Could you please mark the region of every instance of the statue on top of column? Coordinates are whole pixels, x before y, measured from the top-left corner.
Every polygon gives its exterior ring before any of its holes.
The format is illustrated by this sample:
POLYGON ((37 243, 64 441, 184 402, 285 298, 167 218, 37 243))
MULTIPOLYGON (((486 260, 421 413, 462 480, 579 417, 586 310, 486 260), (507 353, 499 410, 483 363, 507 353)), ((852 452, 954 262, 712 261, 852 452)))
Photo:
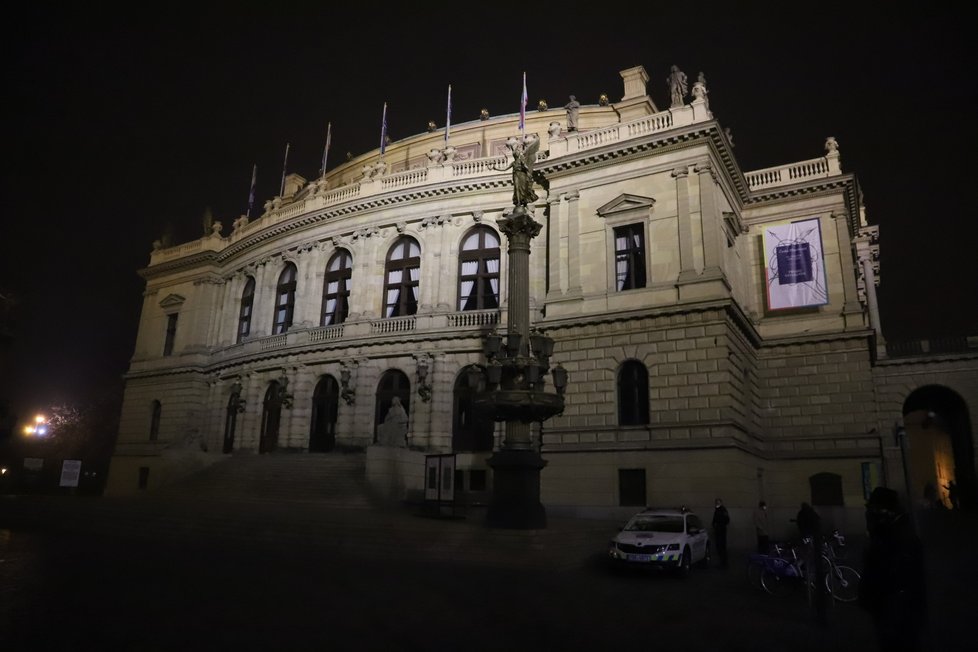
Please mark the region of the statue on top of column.
POLYGON ((512 145, 513 161, 505 167, 496 169, 500 171, 512 168, 513 194, 513 203, 516 208, 524 208, 539 199, 533 188, 534 181, 549 193, 549 182, 541 172, 534 169, 541 141, 535 135, 516 140, 512 145))

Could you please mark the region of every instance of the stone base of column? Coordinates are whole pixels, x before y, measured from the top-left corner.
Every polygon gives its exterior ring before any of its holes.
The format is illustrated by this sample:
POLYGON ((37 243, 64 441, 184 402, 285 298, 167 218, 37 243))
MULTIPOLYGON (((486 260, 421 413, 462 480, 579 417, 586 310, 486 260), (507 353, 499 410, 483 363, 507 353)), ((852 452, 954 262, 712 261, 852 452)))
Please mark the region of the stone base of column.
POLYGON ((540 472, 547 463, 538 453, 528 450, 499 450, 487 462, 493 470, 493 494, 487 513, 487 523, 489 527, 513 529, 546 529, 546 512, 540 501, 540 472))

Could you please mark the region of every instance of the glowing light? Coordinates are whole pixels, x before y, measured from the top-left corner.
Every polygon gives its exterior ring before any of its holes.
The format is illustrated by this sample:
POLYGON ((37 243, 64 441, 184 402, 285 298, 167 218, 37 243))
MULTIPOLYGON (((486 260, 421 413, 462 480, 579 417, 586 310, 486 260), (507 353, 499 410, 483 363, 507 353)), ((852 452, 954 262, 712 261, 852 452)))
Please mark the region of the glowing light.
POLYGON ((34 434, 35 430, 33 426, 27 425, 29 426, 25 426, 24 431, 25 434, 29 435, 34 434))
POLYGON ((45 422, 46 418, 42 415, 37 415, 35 418, 35 423, 40 424, 45 422))
POLYGON ((0 467, 0 475, 4 475, 7 473, 8 469, 5 467, 0 467))

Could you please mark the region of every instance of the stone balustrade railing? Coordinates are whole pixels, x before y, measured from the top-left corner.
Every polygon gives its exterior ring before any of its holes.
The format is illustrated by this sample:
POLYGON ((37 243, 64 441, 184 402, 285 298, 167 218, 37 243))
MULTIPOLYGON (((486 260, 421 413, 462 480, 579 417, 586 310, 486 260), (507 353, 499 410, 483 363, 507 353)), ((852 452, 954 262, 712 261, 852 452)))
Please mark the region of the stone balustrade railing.
POLYGON ((309 341, 314 342, 327 341, 339 339, 343 337, 344 328, 342 324, 338 325, 314 329, 309 332, 309 341))
POLYGON ((787 185, 811 179, 833 176, 840 173, 837 160, 829 157, 821 157, 816 159, 748 172, 744 174, 751 191, 787 185))
POLYGON ((490 326, 499 324, 499 310, 490 310, 488 311, 465 311, 448 315, 448 325, 452 328, 480 326, 490 326))
MULTIPOLYGON (((266 204, 267 210, 262 217, 238 228, 228 237, 210 236, 172 248, 153 250, 150 266, 202 250, 219 251, 264 226, 277 223, 305 213, 384 193, 403 190, 435 183, 506 174, 500 170, 509 160, 507 156, 497 155, 462 161, 447 161, 420 168, 370 178, 326 191, 324 181, 315 181, 316 186, 301 199, 294 201, 277 198, 266 204)), ((699 102, 676 109, 672 109, 593 131, 571 133, 549 140, 548 151, 540 152, 539 161, 577 153, 712 119, 699 102)), ((841 173, 837 152, 825 157, 746 173, 749 189, 756 190, 790 184, 809 179, 826 177, 841 173)))
POLYGON ((402 332, 407 332, 415 330, 416 319, 413 315, 408 317, 393 318, 371 321, 371 334, 384 334, 402 332))

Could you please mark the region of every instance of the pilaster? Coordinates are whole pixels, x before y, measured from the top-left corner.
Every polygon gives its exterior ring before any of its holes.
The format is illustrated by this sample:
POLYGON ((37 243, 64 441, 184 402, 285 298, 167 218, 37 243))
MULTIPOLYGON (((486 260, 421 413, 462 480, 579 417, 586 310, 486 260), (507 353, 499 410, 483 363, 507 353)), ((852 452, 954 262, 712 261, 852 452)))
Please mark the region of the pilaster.
POLYGON ((565 193, 564 197, 567 201, 567 221, 568 235, 567 274, 568 284, 566 295, 572 297, 578 297, 582 295, 582 290, 580 274, 581 266, 580 237, 579 206, 580 194, 576 191, 565 193))
POLYGON ((673 170, 671 174, 676 180, 677 211, 680 263, 680 271, 677 282, 680 284, 695 280, 698 275, 695 269, 693 251, 693 240, 690 209, 688 176, 689 172, 688 167, 684 166, 673 170))

